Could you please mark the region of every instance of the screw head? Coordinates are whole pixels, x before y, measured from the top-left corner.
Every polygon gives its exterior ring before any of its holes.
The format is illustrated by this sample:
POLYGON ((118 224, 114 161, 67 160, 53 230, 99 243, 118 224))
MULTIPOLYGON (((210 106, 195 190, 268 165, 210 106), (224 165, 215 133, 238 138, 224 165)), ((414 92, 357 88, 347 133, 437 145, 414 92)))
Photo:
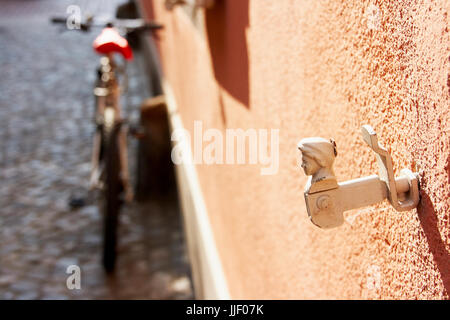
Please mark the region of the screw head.
POLYGON ((331 200, 329 196, 325 195, 323 195, 318 198, 316 202, 317 207, 321 210, 327 209, 330 205, 331 204, 331 200))

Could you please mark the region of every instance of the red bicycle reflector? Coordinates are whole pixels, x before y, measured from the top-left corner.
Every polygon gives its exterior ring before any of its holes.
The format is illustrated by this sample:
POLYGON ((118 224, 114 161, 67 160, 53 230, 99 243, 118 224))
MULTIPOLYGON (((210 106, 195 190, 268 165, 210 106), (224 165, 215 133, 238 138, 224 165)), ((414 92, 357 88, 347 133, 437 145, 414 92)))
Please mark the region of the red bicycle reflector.
POLYGON ((95 39, 93 43, 93 47, 96 52, 100 54, 107 54, 115 52, 120 54, 127 60, 132 60, 133 56, 132 50, 128 43, 128 41, 123 37, 113 28, 108 27, 103 29, 99 36, 95 39))

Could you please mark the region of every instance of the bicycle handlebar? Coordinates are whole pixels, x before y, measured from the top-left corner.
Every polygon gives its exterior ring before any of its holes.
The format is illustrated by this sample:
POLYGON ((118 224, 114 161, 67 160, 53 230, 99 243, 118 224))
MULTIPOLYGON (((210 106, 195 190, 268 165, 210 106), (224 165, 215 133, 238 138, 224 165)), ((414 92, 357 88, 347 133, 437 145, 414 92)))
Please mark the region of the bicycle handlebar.
MULTIPOLYGON (((67 18, 65 17, 53 17, 49 20, 54 24, 67 24, 67 18)), ((91 26, 90 24, 84 23, 79 23, 79 28, 76 29, 79 29, 81 31, 89 31, 91 26)))
MULTIPOLYGON (((113 19, 107 20, 95 19, 91 17, 85 20, 87 21, 78 23, 78 30, 85 31, 90 31, 91 28, 96 27, 115 27, 120 29, 124 29, 126 33, 148 31, 155 31, 164 28, 163 25, 157 23, 151 22, 146 22, 142 19, 113 19)), ((66 24, 68 20, 64 17, 59 16, 50 18, 50 21, 55 24, 66 24)))

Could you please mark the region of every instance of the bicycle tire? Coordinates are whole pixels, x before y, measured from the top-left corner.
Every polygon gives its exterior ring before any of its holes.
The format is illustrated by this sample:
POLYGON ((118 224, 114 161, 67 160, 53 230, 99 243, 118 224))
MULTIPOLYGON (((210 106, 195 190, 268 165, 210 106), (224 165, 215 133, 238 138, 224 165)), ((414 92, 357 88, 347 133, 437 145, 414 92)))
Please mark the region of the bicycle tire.
POLYGON ((104 185, 102 201, 103 221, 103 266, 107 272, 111 272, 115 269, 117 238, 118 220, 121 204, 120 194, 122 188, 120 178, 120 163, 118 143, 118 127, 113 123, 105 122, 103 128, 103 139, 105 168, 104 185))

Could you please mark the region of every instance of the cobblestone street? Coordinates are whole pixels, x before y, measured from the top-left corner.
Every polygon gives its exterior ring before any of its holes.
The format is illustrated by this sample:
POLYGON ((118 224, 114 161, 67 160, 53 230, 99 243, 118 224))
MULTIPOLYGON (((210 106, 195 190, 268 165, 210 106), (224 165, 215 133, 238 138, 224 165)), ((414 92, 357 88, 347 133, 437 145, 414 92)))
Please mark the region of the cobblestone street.
MULTIPOLYGON (((93 118, 94 109, 92 91, 98 58, 90 46, 99 29, 90 32, 62 31, 62 27, 49 24, 48 17, 54 14, 64 14, 68 5, 75 4, 94 13, 113 14, 118 1, 18 0, 0 0, 0 276, 0 299, 191 299, 193 296, 176 192, 163 199, 151 199, 143 203, 134 203, 124 206, 120 218, 118 258, 115 275, 107 276, 104 272, 101 263, 102 233, 102 220, 94 197, 87 196, 92 138, 94 129, 93 118), (66 267, 76 264, 81 267, 81 290, 69 290, 66 285, 66 267), (72 196, 86 196, 86 205, 78 209, 70 209, 68 203, 72 196)), ((148 79, 142 72, 142 57, 138 56, 129 66, 129 89, 126 99, 126 109, 132 121, 136 120, 139 104, 150 95, 148 79)), ((131 167, 135 167, 136 142, 130 141, 131 167)))

